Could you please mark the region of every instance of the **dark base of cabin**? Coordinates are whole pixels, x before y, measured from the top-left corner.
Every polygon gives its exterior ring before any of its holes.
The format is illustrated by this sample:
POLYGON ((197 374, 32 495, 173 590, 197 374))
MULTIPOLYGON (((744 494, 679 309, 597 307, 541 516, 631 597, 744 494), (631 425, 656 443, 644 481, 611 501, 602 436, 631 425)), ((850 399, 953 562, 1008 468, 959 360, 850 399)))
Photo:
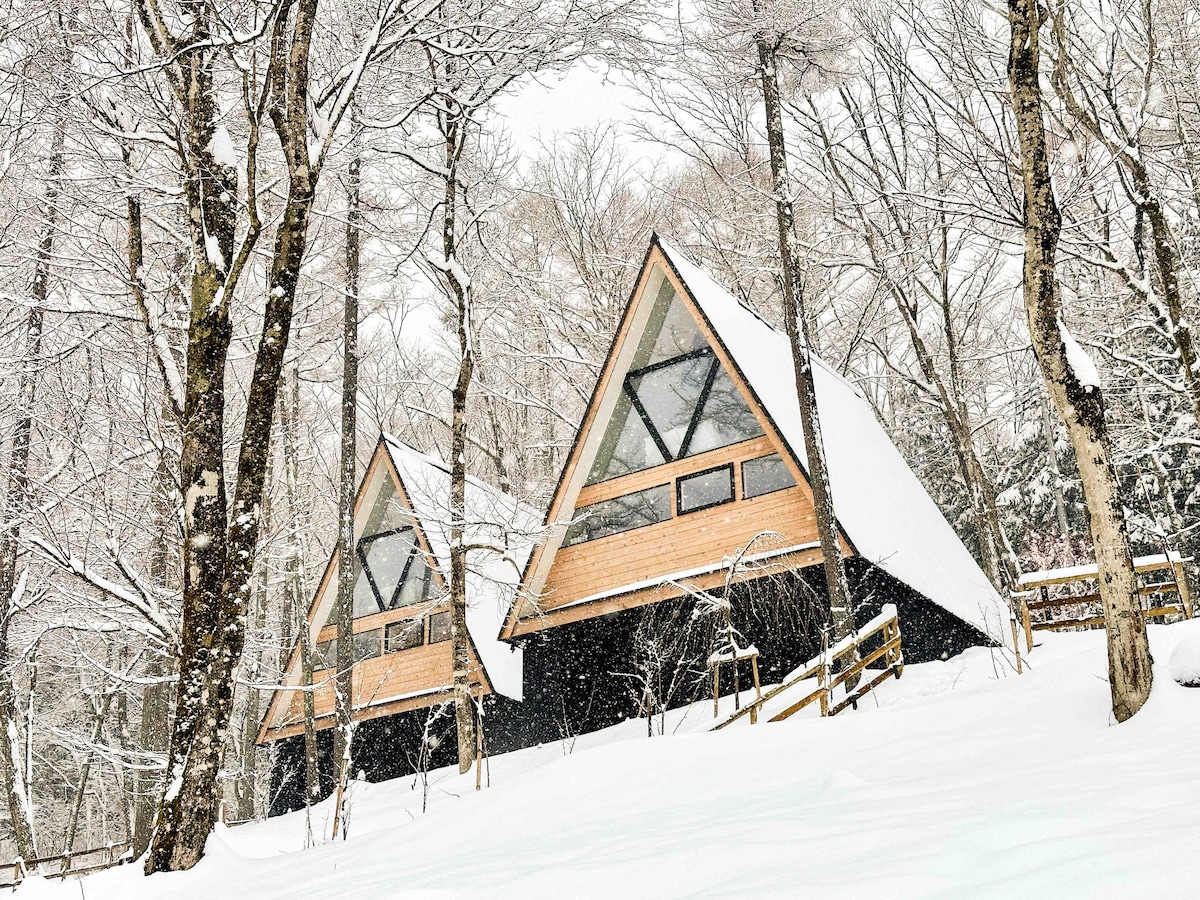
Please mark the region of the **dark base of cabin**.
MULTIPOLYGON (((524 639, 524 703, 495 695, 485 698, 485 737, 487 753, 494 754, 565 740, 645 715, 644 666, 639 669, 639 646, 658 640, 670 662, 658 669, 658 709, 677 707, 711 697, 712 686, 706 665, 708 635, 702 635, 679 647, 676 640, 691 619, 694 600, 672 599, 649 606, 535 632, 524 639), (677 665, 681 656, 693 660, 692 665, 677 665)), ((776 683, 788 672, 816 654, 828 613, 823 568, 815 566, 785 575, 737 585, 732 603, 735 628, 758 649, 762 684, 776 683)), ((861 558, 850 558, 846 564, 861 623, 871 619, 887 602, 897 606, 906 662, 916 663, 948 658, 972 646, 991 643, 981 633, 861 558)), ((430 710, 424 709, 362 722, 355 737, 354 767, 373 783, 418 772, 418 752, 430 710)), ((304 752, 302 735, 277 742, 269 815, 304 808, 304 752)), ((424 766, 429 769, 452 765, 457 760, 453 716, 447 713, 432 726, 435 744, 424 766)), ((333 791, 333 731, 318 732, 321 797, 333 791)), ((723 666, 722 694, 734 690, 733 672, 723 666)), ((738 685, 744 690, 752 685, 748 664, 742 664, 738 685)))

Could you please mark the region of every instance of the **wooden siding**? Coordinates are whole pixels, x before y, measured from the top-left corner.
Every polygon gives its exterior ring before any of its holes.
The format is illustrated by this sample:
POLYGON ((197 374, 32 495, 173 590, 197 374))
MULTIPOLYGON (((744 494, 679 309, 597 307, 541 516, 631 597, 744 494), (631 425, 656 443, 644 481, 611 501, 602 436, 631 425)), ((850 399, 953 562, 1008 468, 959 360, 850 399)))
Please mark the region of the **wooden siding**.
POLYGON ((750 500, 737 501, 687 514, 660 523, 560 549, 549 574, 544 590, 543 609, 550 609, 600 592, 715 563, 738 550, 762 531, 776 531, 784 536, 782 541, 764 545, 764 549, 809 543, 818 539, 814 511, 800 488, 796 487, 750 500))
MULTIPOLYGON (((665 583, 598 598, 592 601, 553 608, 540 615, 532 615, 518 620, 516 634, 521 635, 655 603, 681 595, 685 592, 673 584, 665 583)), ((770 570, 797 569, 818 564, 824 559, 819 548, 807 548, 772 558, 770 570)), ((722 569, 685 579, 689 586, 703 590, 720 589, 725 583, 728 571, 722 569)))
MULTIPOLYGON (((443 641, 361 661, 354 666, 353 706, 355 719, 360 720, 438 704, 452 699, 448 687, 452 683, 451 641, 443 641)), ((303 697, 301 691, 290 691, 291 700, 268 724, 265 740, 275 740, 303 732, 303 697)), ((314 671, 314 703, 318 729, 333 725, 334 699, 332 684, 334 669, 314 671)), ((476 694, 489 692, 476 655, 472 651, 470 672, 473 689, 476 694)))
MULTIPOLYGON (((819 540, 810 488, 802 481, 794 487, 673 517, 666 521, 557 550, 539 602, 540 612, 526 603, 513 634, 520 634, 651 603, 683 593, 671 585, 638 586, 673 574, 719 564, 762 532, 775 532, 782 537, 762 540, 752 554, 814 543, 819 540), (578 602, 599 595, 604 595, 591 602, 578 602)), ((597 496, 582 492, 591 502, 620 494, 611 492, 614 486, 633 492, 657 484, 670 484, 674 509, 675 489, 672 477, 734 462, 735 496, 742 497, 741 462, 773 453, 776 447, 766 436, 589 487, 586 491, 605 490, 597 496)), ((822 562, 819 547, 791 553, 776 562, 797 568, 822 562)), ((724 570, 686 578, 690 584, 707 589, 721 586, 726 578, 724 570)), ((850 546, 843 540, 843 552, 850 555, 850 546)))

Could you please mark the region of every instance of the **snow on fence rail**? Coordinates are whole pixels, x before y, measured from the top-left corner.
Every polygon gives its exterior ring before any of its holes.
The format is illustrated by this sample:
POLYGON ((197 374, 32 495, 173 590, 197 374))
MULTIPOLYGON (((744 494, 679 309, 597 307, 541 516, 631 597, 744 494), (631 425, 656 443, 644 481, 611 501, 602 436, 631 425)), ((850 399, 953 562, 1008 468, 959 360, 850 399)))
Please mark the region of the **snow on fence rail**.
MULTIPOLYGON (((1033 647, 1033 631, 1099 627, 1104 625, 1103 614, 1087 614, 1088 608, 1100 604, 1099 590, 1088 593, 1050 597, 1050 588, 1076 584, 1098 578, 1098 567, 1092 564, 1023 574, 1018 581, 1018 589, 1011 594, 1020 616, 1028 650, 1033 647), (1063 618, 1054 615, 1058 610, 1073 610, 1073 617, 1063 618)), ((1134 562, 1135 573, 1141 580, 1152 573, 1167 571, 1169 580, 1139 584, 1139 594, 1144 619, 1170 615, 1181 615, 1189 619, 1193 617, 1194 611, 1185 565, 1192 560, 1173 552, 1136 558, 1134 562)))
POLYGON ((781 721, 819 700, 821 716, 832 716, 852 705, 889 677, 900 677, 903 669, 900 626, 895 605, 886 604, 881 613, 856 632, 843 639, 793 672, 780 684, 733 713, 715 723, 710 730, 719 730, 746 716, 755 724, 763 708, 769 706, 771 710, 783 703, 788 704, 770 716, 769 721, 781 721), (881 659, 885 668, 864 685, 850 687, 848 683, 881 659), (834 663, 846 657, 855 660, 834 675, 834 663), (847 684, 846 696, 835 704, 833 698, 834 690, 847 684), (880 647, 864 652, 865 647, 877 636, 881 637, 880 647))
POLYGON ((82 875, 128 862, 132 858, 130 842, 124 842, 103 847, 71 852, 53 856, 24 860, 17 860, 0 868, 0 888, 14 888, 22 882, 27 875, 33 874, 48 878, 64 878, 74 875, 82 875))

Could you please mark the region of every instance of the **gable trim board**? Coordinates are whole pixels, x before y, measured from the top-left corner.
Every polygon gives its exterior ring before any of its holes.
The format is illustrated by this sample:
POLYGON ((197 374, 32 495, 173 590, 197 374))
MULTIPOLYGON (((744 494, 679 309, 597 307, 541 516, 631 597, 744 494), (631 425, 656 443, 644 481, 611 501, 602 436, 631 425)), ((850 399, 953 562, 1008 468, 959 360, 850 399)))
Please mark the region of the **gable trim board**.
MULTIPOLYGON (((571 602, 569 613, 558 613, 551 597, 540 611, 532 600, 541 596, 562 543, 566 526, 577 507, 603 435, 612 416, 620 386, 640 342, 663 278, 670 282, 763 427, 811 504, 789 339, 735 299, 700 268, 655 235, 560 479, 546 519, 551 526, 546 542, 535 549, 525 572, 524 591, 508 617, 501 637, 511 639, 525 633, 666 598, 672 594, 667 585, 652 590, 637 584, 616 585, 597 596, 571 602)), ((861 392, 814 355, 814 368, 839 531, 847 555, 860 555, 998 644, 1008 641, 1008 609, 891 442, 861 392)), ((820 562, 819 549, 810 563, 820 562)))
MULTIPOLYGON (((408 447, 388 435, 382 435, 359 485, 354 504, 356 536, 361 536, 385 479, 391 479, 402 514, 411 522, 419 551, 425 557, 437 593, 414 603, 356 617, 355 632, 374 630, 393 620, 403 620, 416 614, 425 615, 443 604, 448 566, 448 542, 440 530, 447 525, 449 470, 442 462, 408 447)), ((475 694, 484 695, 495 692, 521 699, 520 650, 496 640, 497 627, 509 605, 529 549, 527 541, 512 550, 518 559, 499 568, 481 551, 472 551, 468 558, 468 632, 475 694)), ((508 522, 528 535, 537 515, 478 479, 467 478, 468 532, 476 531, 474 543, 481 543, 479 532, 496 519, 499 527, 508 522)), ((414 686, 398 683, 387 696, 372 696, 354 705, 354 719, 363 720, 433 705, 449 699, 451 675, 449 645, 435 652, 446 654, 445 682, 414 686)), ((290 655, 283 689, 276 690, 258 733, 258 743, 285 738, 303 731, 303 724, 287 717, 300 680, 299 640, 290 655)), ((315 647, 336 600, 338 555, 334 547, 309 608, 307 621, 311 646, 315 647)), ((389 656, 398 660, 420 648, 416 647, 362 661, 355 668, 389 656)), ((333 716, 325 713, 316 720, 319 730, 332 726, 333 716)))

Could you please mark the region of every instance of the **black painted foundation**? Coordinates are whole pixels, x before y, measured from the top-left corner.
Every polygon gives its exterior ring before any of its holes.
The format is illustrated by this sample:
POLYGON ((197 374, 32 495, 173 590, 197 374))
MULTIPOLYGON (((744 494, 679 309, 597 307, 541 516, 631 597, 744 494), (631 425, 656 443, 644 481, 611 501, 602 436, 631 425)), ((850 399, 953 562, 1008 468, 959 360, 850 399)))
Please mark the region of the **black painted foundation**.
MULTIPOLYGON (((637 675, 638 640, 652 634, 668 640, 684 632, 692 635, 665 666, 665 686, 658 691, 662 706, 672 708, 711 697, 712 685, 705 662, 710 635, 694 625, 695 600, 676 597, 648 606, 548 629, 523 638, 524 702, 494 695, 485 699, 484 731, 487 753, 494 754, 566 739, 646 714, 646 698, 637 675), (694 661, 689 667, 674 665, 680 657, 694 661)), ((818 652, 828 613, 823 567, 816 566, 732 586, 732 619, 743 640, 758 648, 761 683, 772 684, 818 652)), ((983 634, 867 561, 857 557, 846 560, 860 624, 875 616, 885 603, 895 603, 900 620, 905 661, 912 663, 948 658, 972 646, 991 643, 983 634)), ((418 750, 430 710, 417 710, 363 722, 356 731, 354 769, 372 783, 417 772, 418 750)), ((273 770, 270 815, 303 808, 303 737, 279 740, 273 770)), ((453 714, 446 714, 433 725, 436 746, 429 755, 428 769, 451 765, 456 758, 453 714)), ((332 730, 319 732, 322 797, 333 791, 332 730)), ((721 691, 727 693, 735 689, 731 667, 723 666, 721 691)), ((743 663, 739 675, 742 690, 752 685, 748 664, 743 663)))

